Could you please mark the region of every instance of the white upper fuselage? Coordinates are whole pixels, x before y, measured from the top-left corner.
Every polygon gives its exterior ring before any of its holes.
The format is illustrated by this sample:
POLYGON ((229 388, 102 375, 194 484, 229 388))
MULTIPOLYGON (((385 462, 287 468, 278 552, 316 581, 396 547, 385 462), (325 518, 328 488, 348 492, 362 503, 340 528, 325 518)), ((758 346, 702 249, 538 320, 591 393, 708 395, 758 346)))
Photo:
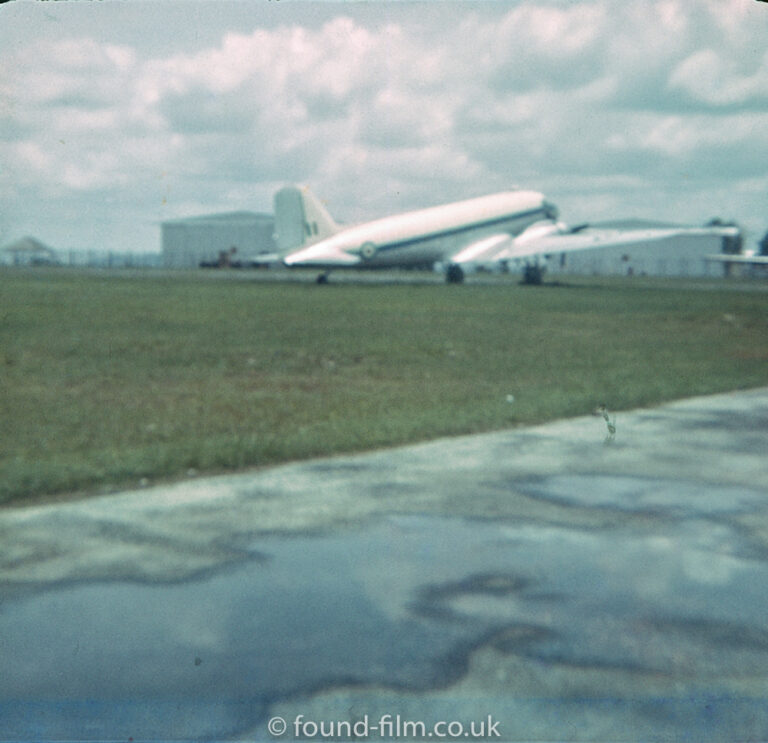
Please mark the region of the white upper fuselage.
POLYGON ((343 229, 337 233, 312 245, 289 254, 284 260, 286 265, 326 268, 359 267, 375 268, 446 261, 468 244, 488 236, 503 233, 517 235, 529 225, 550 215, 551 209, 541 193, 530 191, 511 191, 401 214, 343 229))

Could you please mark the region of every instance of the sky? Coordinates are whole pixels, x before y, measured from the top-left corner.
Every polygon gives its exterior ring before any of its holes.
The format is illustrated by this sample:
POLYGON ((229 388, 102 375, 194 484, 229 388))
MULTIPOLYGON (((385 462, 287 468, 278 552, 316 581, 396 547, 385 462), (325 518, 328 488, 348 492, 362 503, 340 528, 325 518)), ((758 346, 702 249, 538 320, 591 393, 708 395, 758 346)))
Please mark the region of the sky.
POLYGON ((236 210, 271 212, 274 191, 289 182, 307 183, 339 221, 354 222, 517 187, 541 191, 559 207, 562 220, 575 223, 633 217, 699 225, 714 217, 738 221, 746 230, 749 249, 768 231, 768 5, 757 0, 490 0, 469 2, 386 0, 361 2, 290 0, 119 0, 52 2, 18 0, 0 5, 0 245, 30 234, 58 250, 159 251, 162 220, 236 210))

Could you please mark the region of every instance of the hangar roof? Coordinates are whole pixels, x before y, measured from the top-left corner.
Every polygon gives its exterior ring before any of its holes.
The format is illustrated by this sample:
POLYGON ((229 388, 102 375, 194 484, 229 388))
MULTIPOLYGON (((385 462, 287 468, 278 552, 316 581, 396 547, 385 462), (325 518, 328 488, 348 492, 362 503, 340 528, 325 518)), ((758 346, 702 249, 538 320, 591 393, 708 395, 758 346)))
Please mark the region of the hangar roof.
POLYGON ((44 254, 50 256, 54 256, 54 251, 49 247, 34 237, 26 236, 2 247, 0 251, 10 253, 44 254))
POLYGON ((165 220, 160 224, 164 225, 177 225, 226 224, 232 224, 243 223, 250 224, 254 222, 270 221, 274 219, 273 215, 265 213, 246 211, 235 211, 220 213, 165 220))
POLYGON ((590 226, 608 229, 656 229, 675 229, 683 227, 682 224, 669 222, 653 220, 630 218, 631 219, 612 220, 590 223, 590 226))

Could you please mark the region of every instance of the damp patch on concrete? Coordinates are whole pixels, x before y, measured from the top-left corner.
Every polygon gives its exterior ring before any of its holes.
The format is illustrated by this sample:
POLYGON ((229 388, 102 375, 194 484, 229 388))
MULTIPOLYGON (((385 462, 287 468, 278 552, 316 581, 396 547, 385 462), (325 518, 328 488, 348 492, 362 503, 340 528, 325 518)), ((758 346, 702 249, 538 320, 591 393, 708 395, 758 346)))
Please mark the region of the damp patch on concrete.
MULTIPOLYGON (((4 736, 22 739, 223 738, 258 728, 277 706, 321 694, 375 688, 412 696, 447 689, 465 679, 477 652, 492 651, 540 673, 571 668, 590 673, 622 672, 633 686, 632 714, 641 718, 662 714, 647 679, 662 676, 684 684, 717 682, 724 677, 749 682, 768 677, 768 562, 738 555, 739 534, 726 525, 699 519, 665 525, 651 534, 631 528, 587 531, 547 526, 421 516, 391 516, 358 528, 311 536, 266 536, 255 539, 244 549, 254 557, 195 579, 162 585, 125 581, 67 584, 6 600, 0 608, 0 716, 4 736)), ((673 737, 706 724, 706 711, 683 696, 654 724, 673 737)), ((600 714, 609 700, 604 693, 591 698, 585 687, 580 714, 600 714)), ((628 702, 616 695, 615 706, 625 708, 628 702)), ((540 712, 552 705, 552 699, 541 701, 540 712)))
POLYGON ((704 488, 700 482, 609 474, 581 474, 577 473, 525 480, 509 483, 518 491, 526 495, 556 503, 576 506, 608 508, 625 511, 665 513, 685 516, 741 513, 768 505, 768 493, 751 488, 708 483, 704 488))

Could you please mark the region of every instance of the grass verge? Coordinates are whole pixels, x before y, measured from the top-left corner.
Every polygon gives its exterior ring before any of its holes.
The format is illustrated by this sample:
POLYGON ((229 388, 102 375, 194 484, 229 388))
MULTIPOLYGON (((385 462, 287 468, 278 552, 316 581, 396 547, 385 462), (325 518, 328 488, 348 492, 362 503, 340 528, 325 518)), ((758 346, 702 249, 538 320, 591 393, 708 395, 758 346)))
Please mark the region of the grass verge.
POLYGON ((680 282, 604 279, 533 288, 502 281, 485 286, 343 284, 320 287, 307 283, 211 280, 199 274, 129 276, 10 269, 0 272, 0 502, 30 500, 45 495, 135 485, 141 481, 228 470, 536 422, 592 412, 601 402, 613 411, 689 396, 768 384, 768 323, 765 292, 680 282))

